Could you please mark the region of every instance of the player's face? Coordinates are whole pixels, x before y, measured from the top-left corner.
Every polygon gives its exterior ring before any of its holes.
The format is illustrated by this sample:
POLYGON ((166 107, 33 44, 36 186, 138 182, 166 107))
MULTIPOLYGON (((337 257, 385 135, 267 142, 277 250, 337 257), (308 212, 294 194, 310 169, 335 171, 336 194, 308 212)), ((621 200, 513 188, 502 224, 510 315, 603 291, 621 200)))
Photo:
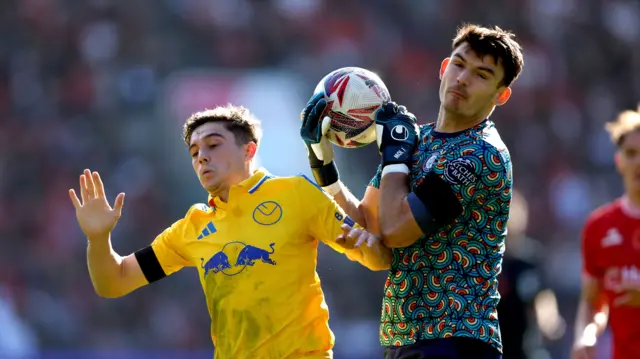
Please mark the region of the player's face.
POLYGON ((208 122, 195 129, 192 135, 189 151, 192 158, 192 165, 203 187, 211 194, 216 194, 243 180, 252 156, 255 151, 255 145, 252 141, 248 145, 237 144, 234 134, 227 129, 222 122, 208 122))
POLYGON ((616 166, 623 179, 624 184, 627 191, 636 193, 640 192, 640 132, 636 131, 626 135, 616 155, 616 166))
POLYGON ((504 76, 503 66, 490 55, 479 57, 470 47, 468 43, 464 43, 453 51, 451 57, 444 60, 442 64, 440 73, 441 83, 439 96, 444 110, 459 117, 476 119, 488 117, 495 106, 504 104, 508 99, 511 93, 510 89, 500 84, 504 76))

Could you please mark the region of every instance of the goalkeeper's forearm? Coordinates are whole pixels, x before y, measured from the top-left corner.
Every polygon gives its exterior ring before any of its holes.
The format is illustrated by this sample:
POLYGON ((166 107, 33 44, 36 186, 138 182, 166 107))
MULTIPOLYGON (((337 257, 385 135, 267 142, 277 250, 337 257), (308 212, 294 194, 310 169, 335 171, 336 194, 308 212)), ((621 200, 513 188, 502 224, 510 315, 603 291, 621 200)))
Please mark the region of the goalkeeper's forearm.
POLYGON ((92 283, 97 294, 102 297, 112 298, 124 295, 120 289, 120 285, 122 274, 122 265, 123 258, 114 251, 111 245, 110 236, 106 238, 90 238, 87 250, 87 263, 92 283))
POLYGON ((392 251, 383 245, 381 241, 377 241, 372 247, 368 247, 366 243, 359 247, 346 251, 346 255, 350 260, 358 262, 369 269, 375 271, 387 270, 391 267, 392 257, 392 251))

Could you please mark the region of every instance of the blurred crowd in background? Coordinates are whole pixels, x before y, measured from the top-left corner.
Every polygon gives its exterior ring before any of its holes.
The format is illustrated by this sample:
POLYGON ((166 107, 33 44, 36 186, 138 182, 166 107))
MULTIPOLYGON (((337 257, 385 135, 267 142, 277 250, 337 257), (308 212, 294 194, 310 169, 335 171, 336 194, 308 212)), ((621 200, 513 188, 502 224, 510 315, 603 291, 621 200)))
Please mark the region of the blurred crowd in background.
MULTIPOLYGON (((188 269, 121 299, 109 300, 96 297, 86 268, 86 242, 77 226, 67 190, 78 187, 78 176, 84 168, 101 171, 110 199, 123 190, 127 195, 122 218, 113 235, 113 246, 123 256, 150 243, 161 231, 186 213, 190 203, 206 201, 206 194, 197 184, 179 128, 190 112, 231 102, 249 107, 264 122, 265 136, 259 163, 278 176, 308 173, 305 149, 298 137, 299 113, 320 77, 341 66, 361 66, 377 72, 388 86, 394 100, 407 106, 424 123, 435 121, 438 110, 438 72, 441 60, 449 54, 451 38, 462 21, 513 29, 525 50, 525 67, 509 102, 492 115, 513 156, 515 185, 529 203, 527 234, 544 252, 537 258, 542 286, 555 292, 566 327, 561 336, 541 342, 550 358, 565 358, 572 339, 571 329, 579 289, 580 267, 579 247, 580 229, 588 212, 621 194, 621 186, 613 166, 613 148, 602 125, 640 101, 640 4, 633 0, 447 0, 255 0, 4 0, 0 4, 0 356, 72 350, 61 357, 98 358, 78 350, 121 350, 109 358, 127 358, 123 350, 166 350, 169 359, 168 350, 205 351, 199 358, 211 357, 209 319, 195 269, 188 269)), ((331 312, 331 323, 337 337, 336 358, 379 358, 377 330, 385 272, 371 273, 324 247, 317 263, 331 312)), ((337 160, 343 181, 360 197, 380 161, 374 144, 358 150, 339 150, 337 160)))

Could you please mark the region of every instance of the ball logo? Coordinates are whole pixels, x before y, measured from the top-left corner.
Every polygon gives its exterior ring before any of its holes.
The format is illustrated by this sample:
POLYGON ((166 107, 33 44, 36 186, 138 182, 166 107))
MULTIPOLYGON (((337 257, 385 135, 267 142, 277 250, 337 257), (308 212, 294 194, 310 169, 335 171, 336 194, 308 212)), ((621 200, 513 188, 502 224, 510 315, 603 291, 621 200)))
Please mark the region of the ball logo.
POLYGON ((256 223, 267 226, 275 224, 281 220, 283 213, 282 207, 277 203, 273 201, 267 201, 260 204, 254 209, 253 214, 253 218, 256 223))
POLYGON ((394 140, 399 141, 405 141, 407 140, 409 136, 409 132, 405 125, 397 125, 392 129, 391 134, 391 136, 394 140))

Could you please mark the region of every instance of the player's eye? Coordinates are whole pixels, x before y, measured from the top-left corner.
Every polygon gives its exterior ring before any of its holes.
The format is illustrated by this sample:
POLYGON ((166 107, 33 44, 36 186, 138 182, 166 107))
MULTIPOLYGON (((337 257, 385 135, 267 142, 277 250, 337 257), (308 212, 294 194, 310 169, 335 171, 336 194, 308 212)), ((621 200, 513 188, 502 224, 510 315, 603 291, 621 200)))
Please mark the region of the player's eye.
POLYGON ((463 66, 461 63, 455 62, 454 65, 455 66, 459 68, 462 68, 463 66))
POLYGON ((478 76, 483 79, 487 79, 488 77, 488 76, 482 73, 479 73, 478 76))
POLYGON ((210 144, 208 147, 211 149, 215 149, 218 145, 219 144, 210 144))

